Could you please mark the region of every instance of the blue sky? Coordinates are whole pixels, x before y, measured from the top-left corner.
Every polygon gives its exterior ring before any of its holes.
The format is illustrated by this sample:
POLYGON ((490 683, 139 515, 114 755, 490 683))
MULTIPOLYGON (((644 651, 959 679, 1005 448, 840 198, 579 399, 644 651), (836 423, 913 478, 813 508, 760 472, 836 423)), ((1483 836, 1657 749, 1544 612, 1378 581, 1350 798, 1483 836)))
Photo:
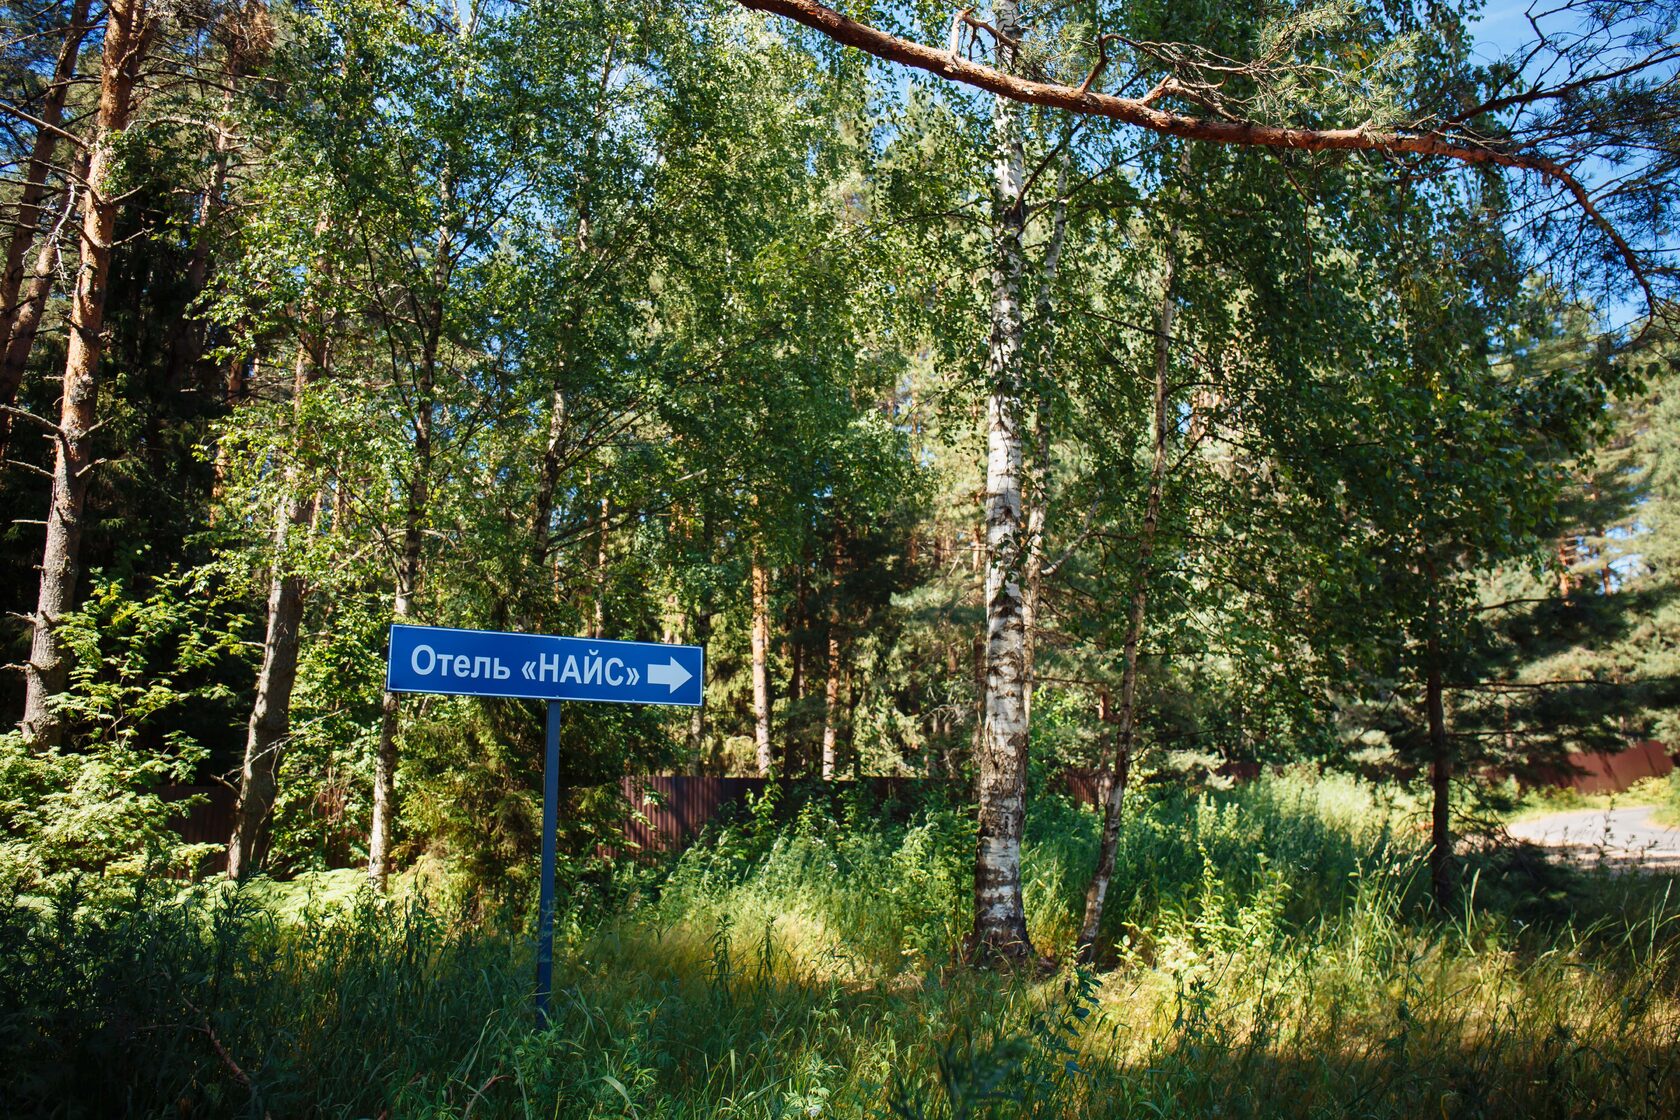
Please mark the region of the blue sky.
MULTIPOLYGON (((1492 0, 1475 23, 1476 55, 1485 62, 1505 57, 1533 42, 1534 30, 1526 16, 1531 7, 1542 13, 1559 8, 1566 0, 1492 0)), ((1642 298, 1632 295, 1603 303, 1600 311, 1608 325, 1623 326, 1642 317, 1646 309, 1642 298)), ((1590 185, 1592 180, 1608 170, 1607 166, 1590 160, 1577 174, 1590 185)), ((1570 13, 1562 12, 1541 23, 1549 31, 1560 30, 1570 13)))
POLYGON ((1530 6, 1528 0, 1499 0, 1486 6, 1476 25, 1478 47, 1492 48, 1483 52, 1492 57, 1506 54, 1532 37, 1532 31, 1524 15, 1530 6))

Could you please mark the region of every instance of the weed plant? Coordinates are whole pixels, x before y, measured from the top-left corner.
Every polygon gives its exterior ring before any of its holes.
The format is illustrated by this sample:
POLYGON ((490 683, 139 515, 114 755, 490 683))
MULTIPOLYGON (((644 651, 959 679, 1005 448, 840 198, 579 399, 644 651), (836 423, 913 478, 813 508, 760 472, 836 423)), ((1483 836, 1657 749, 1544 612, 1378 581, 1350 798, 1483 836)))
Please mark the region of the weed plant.
MULTIPOLYGON (((551 1029, 532 1030, 530 931, 514 916, 467 921, 417 897, 278 899, 276 885, 143 888, 117 903, 66 887, 50 899, 0 898, 0 1112, 51 1116, 907 1117, 1671 1117, 1680 1114, 1680 1006, 1675 959, 1680 902, 1661 878, 1560 870, 1524 854, 1491 849, 1468 860, 1460 906, 1444 917, 1428 908, 1419 873, 1420 838, 1411 809, 1353 783, 1292 777, 1217 795, 1151 790, 1132 795, 1101 970, 1013 976, 970 971, 953 956, 967 925, 972 826, 961 808, 937 803, 891 818, 861 802, 768 806, 713 834, 656 876, 642 870, 609 910, 576 909, 558 948, 551 1029)), ((1026 885, 1040 947, 1069 960, 1082 876, 1094 852, 1096 820, 1090 811, 1044 796, 1033 807, 1026 885)))

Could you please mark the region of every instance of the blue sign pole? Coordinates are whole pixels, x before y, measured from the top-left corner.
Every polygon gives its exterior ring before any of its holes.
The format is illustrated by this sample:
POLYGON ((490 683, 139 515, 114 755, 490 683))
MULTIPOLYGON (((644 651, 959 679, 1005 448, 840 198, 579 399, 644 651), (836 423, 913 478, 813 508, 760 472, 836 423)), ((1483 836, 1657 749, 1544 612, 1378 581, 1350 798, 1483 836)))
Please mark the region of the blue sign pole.
POLYGON ((537 961, 536 1014, 538 1030, 549 1026, 548 1005, 552 982, 553 936, 557 818, 559 787, 559 740, 561 725, 561 701, 547 701, 546 742, 544 769, 544 799, 542 825, 537 961))
POLYGON ((387 691, 536 699, 547 701, 537 959, 536 1016, 539 1029, 547 1026, 552 981, 556 843, 559 788, 559 741, 562 700, 699 707, 703 699, 704 650, 699 647, 396 624, 390 628, 387 676, 387 691))

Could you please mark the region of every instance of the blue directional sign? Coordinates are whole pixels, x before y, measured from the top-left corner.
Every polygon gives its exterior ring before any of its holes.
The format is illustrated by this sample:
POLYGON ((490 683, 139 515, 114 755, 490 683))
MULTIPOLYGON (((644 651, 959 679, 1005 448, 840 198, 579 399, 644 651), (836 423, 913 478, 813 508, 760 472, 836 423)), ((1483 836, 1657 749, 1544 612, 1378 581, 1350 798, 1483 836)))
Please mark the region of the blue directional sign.
POLYGON ((547 701, 536 973, 534 1000, 538 1028, 549 1026, 547 1005, 551 992, 557 820, 559 796, 559 751, 562 700, 698 707, 702 704, 704 651, 700 647, 393 624, 390 631, 387 678, 388 691, 539 699, 547 701))
POLYGON ((702 647, 404 625, 391 626, 387 684, 388 691, 697 707, 702 703, 704 653, 702 647))

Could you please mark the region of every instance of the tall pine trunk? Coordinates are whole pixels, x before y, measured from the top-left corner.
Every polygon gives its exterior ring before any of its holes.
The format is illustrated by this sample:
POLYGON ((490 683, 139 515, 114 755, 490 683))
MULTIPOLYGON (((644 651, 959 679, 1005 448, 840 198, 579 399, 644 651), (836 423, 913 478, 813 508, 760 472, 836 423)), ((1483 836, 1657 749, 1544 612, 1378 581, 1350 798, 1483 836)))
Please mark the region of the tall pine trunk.
MULTIPOLYGON (((266 854, 266 833, 278 790, 279 763, 289 731, 291 698, 296 679, 304 601, 304 581, 288 554, 294 535, 308 530, 317 501, 295 461, 287 469, 283 493, 278 505, 263 657, 257 680, 256 698, 248 726, 233 832, 228 845, 227 875, 241 880, 259 868, 266 854)), ((324 340, 306 339, 299 344, 294 375, 294 441, 301 439, 304 402, 309 386, 319 378, 325 366, 324 340)))
POLYGON ((113 232, 120 203, 112 182, 117 143, 132 114, 138 73, 153 30, 145 0, 110 0, 101 69, 99 102, 83 196, 79 271, 70 312, 68 347, 57 430, 51 495, 29 660, 25 668, 26 694, 22 725, 26 739, 42 746, 56 743, 61 728, 50 702, 66 685, 68 667, 55 627, 73 605, 79 575, 82 516, 94 461, 92 435, 97 423, 97 389, 113 232))
MULTIPOLYGON (((987 465, 985 495, 986 568, 984 584, 986 631, 983 725, 977 760, 977 844, 974 887, 974 924, 970 948, 975 959, 1023 960, 1033 955, 1025 920, 1021 888, 1021 845, 1025 813, 1026 755, 1028 742, 1026 636, 1020 569, 1022 558, 1022 509, 1020 483, 1022 463, 1021 402, 1023 235, 1025 219, 1021 109, 1014 101, 994 98, 993 125, 995 167, 987 419, 987 465)), ((1012 40, 1020 36, 1015 4, 996 5, 997 28, 1012 40)), ((1000 43, 999 56, 1011 58, 1013 50, 1000 43)))
POLYGON ((751 630, 752 681, 755 749, 758 772, 764 776, 770 776, 775 768, 771 739, 771 704, 768 659, 770 642, 769 607, 769 573, 759 554, 755 550, 752 561, 751 578, 752 613, 751 630))
MULTIPOLYGON (((47 181, 60 136, 66 99, 75 75, 81 45, 90 27, 88 20, 89 0, 75 0, 45 97, 36 114, 39 121, 14 207, 15 218, 0 271, 0 406, 14 405, 29 350, 21 350, 23 361, 13 362, 6 359, 20 310, 29 300, 25 299, 26 260, 40 230, 47 193, 47 181)), ((6 456, 11 428, 11 415, 0 411, 0 460, 6 456)), ((67 179, 65 191, 74 195, 74 183, 67 179)), ((35 324, 29 324, 29 337, 33 341, 35 324)))
MULTIPOLYGON (((1154 362, 1151 467, 1143 522, 1138 543, 1137 567, 1123 652, 1123 666, 1119 711, 1114 717, 1116 724, 1113 776, 1104 805, 1104 820, 1097 865, 1087 889, 1079 943, 1081 956, 1091 957, 1099 932, 1102 915, 1115 864, 1126 789, 1134 743, 1138 650, 1146 619, 1147 595, 1157 534, 1159 513, 1168 459, 1168 405, 1171 334, 1173 328, 1177 225, 1168 237, 1161 301, 1157 317, 1154 362)), ((1107 697, 1105 693, 1101 702, 1107 719, 1107 697)))

